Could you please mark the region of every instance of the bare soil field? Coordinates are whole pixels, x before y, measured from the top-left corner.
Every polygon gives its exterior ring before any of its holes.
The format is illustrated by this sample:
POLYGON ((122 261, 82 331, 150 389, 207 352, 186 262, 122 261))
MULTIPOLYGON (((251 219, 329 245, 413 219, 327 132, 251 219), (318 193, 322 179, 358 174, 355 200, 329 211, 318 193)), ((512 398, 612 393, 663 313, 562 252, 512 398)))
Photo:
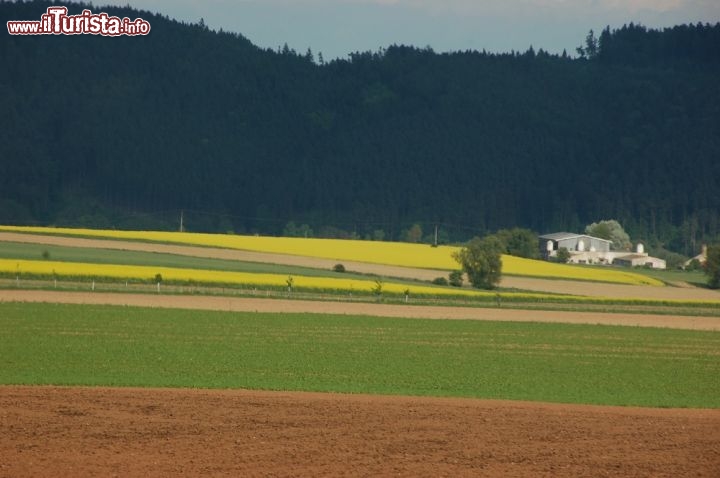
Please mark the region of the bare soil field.
POLYGON ((358 476, 637 477, 720 477, 720 410, 649 409, 474 400, 275 392, 139 389, 25 387, 0 386, 0 477, 116 476, 358 476))
POLYGON ((102 292, 78 292, 0 289, 0 302, 37 302, 104 305, 102 304, 149 307, 208 310, 283 313, 314 313, 344 315, 366 315, 384 317, 471 320, 489 320, 523 322, 540 322, 613 325, 720 331, 720 318, 641 314, 564 311, 552 311, 465 307, 425 306, 346 302, 200 296, 110 293, 102 292))

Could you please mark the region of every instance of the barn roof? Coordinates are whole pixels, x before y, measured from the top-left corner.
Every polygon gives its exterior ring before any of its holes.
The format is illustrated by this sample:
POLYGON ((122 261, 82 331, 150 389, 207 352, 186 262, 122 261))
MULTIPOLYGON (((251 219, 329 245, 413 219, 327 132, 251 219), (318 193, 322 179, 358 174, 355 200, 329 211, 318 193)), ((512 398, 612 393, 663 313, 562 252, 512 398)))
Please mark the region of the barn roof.
POLYGON ((651 258, 647 255, 641 254, 627 254, 629 255, 619 256, 614 259, 614 261, 630 261, 638 259, 647 259, 651 258))
POLYGON ((559 232, 557 233, 553 233, 541 235, 539 237, 540 239, 556 241, 571 239, 580 238, 582 237, 589 238, 604 242, 611 243, 612 241, 587 235, 588 234, 582 234, 563 232, 559 232))

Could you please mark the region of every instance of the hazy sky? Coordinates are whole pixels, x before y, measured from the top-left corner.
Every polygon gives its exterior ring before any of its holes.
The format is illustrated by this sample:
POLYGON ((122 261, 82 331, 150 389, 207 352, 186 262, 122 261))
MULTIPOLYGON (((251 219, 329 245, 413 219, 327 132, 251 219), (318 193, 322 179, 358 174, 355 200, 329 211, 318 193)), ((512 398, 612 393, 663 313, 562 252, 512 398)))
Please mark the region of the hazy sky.
POLYGON ((322 52, 325 58, 346 57, 349 52, 373 50, 393 44, 409 44, 422 47, 429 45, 437 51, 474 49, 501 52, 526 49, 531 46, 559 53, 564 49, 573 54, 591 28, 598 32, 607 25, 618 27, 631 22, 640 23, 649 27, 664 27, 683 23, 720 22, 720 0, 204 0, 95 0, 96 10, 102 5, 130 5, 136 8, 165 14, 175 19, 196 22, 202 17, 209 28, 240 32, 258 46, 276 48, 285 43, 303 53, 309 46, 315 53, 322 52))

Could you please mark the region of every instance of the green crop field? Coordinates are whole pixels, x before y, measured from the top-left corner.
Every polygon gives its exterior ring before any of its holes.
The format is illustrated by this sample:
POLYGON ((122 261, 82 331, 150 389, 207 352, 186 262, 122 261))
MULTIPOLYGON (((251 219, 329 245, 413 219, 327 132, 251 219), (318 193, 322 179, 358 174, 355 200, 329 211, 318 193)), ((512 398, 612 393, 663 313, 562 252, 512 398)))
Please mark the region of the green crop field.
POLYGON ((265 314, 146 309, 124 307, 2 303, 0 307, 0 384, 34 384, 166 387, 236 388, 492 398, 661 407, 720 407, 720 333, 643 328, 524 323, 420 320, 302 314, 265 314))
POLYGON ((316 277, 331 277, 367 279, 366 275, 347 273, 338 273, 334 271, 287 265, 208 258, 163 253, 87 248, 81 248, 23 243, 0 242, 0 258, 34 260, 46 258, 53 261, 70 262, 88 262, 102 264, 114 264, 214 270, 223 271, 301 275, 316 277))
POLYGON ((697 287, 707 288, 708 276, 701 270, 692 271, 674 270, 670 270, 648 269, 642 268, 642 273, 647 276, 660 280, 667 283, 680 283, 684 282, 697 287))

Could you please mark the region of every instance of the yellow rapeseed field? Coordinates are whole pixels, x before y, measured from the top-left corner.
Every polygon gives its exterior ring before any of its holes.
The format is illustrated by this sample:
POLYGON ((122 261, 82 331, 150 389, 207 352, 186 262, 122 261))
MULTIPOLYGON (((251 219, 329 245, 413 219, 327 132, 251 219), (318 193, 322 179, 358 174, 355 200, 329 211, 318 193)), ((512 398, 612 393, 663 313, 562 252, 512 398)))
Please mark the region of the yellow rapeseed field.
MULTIPOLYGON (((96 278, 103 278, 119 280, 136 280, 146 282, 153 282, 157 274, 161 274, 163 281, 211 285, 222 284, 275 289, 287 287, 288 275, 218 271, 148 266, 134 266, 52 261, 0 259, 0 273, 17 276, 24 278, 36 276, 85 279, 96 278)), ((564 296, 540 293, 493 292, 462 288, 447 288, 417 285, 410 285, 393 282, 382 282, 383 293, 403 295, 407 290, 411 297, 420 296, 446 297, 455 296, 463 296, 469 298, 501 299, 510 301, 553 302, 608 304, 623 303, 686 305, 716 307, 718 302, 702 300, 693 300, 630 298, 623 299, 580 296, 564 296)), ((293 289, 365 294, 371 293, 376 286, 376 282, 372 280, 352 279, 293 275, 293 289)))
MULTIPOLYGON (((113 265, 105 264, 32 260, 0 259, 0 273, 28 276, 92 277, 125 280, 153 281, 159 273, 164 281, 171 281, 210 284, 227 284, 262 287, 283 288, 287 286, 288 275, 259 273, 219 271, 148 266, 113 265)), ((352 279, 293 275, 293 288, 320 290, 369 293, 377 286, 376 282, 372 280, 352 279)), ((382 282, 383 293, 403 294, 407 290, 413 295, 486 297, 493 297, 498 294, 493 292, 468 289, 448 288, 405 284, 393 282, 382 282)), ((556 297, 548 294, 518 293, 507 293, 502 296, 538 300, 556 297)))
MULTIPOLYGON (((448 246, 431 247, 427 245, 392 242, 330 239, 272 237, 151 231, 127 231, 34 227, 0 226, 0 230, 11 232, 21 232, 147 241, 205 246, 262 252, 277 253, 345 261, 352 261, 450 271, 459 267, 451 255, 460 248, 448 246)), ((575 280, 587 280, 639 285, 664 285, 661 281, 633 272, 559 264, 508 256, 503 256, 503 274, 575 280)))
POLYGON ((645 275, 629 271, 600 267, 591 267, 561 264, 539 260, 533 260, 504 255, 503 260, 503 274, 537 277, 546 277, 558 279, 599 281, 635 285, 664 286, 663 282, 645 275))

